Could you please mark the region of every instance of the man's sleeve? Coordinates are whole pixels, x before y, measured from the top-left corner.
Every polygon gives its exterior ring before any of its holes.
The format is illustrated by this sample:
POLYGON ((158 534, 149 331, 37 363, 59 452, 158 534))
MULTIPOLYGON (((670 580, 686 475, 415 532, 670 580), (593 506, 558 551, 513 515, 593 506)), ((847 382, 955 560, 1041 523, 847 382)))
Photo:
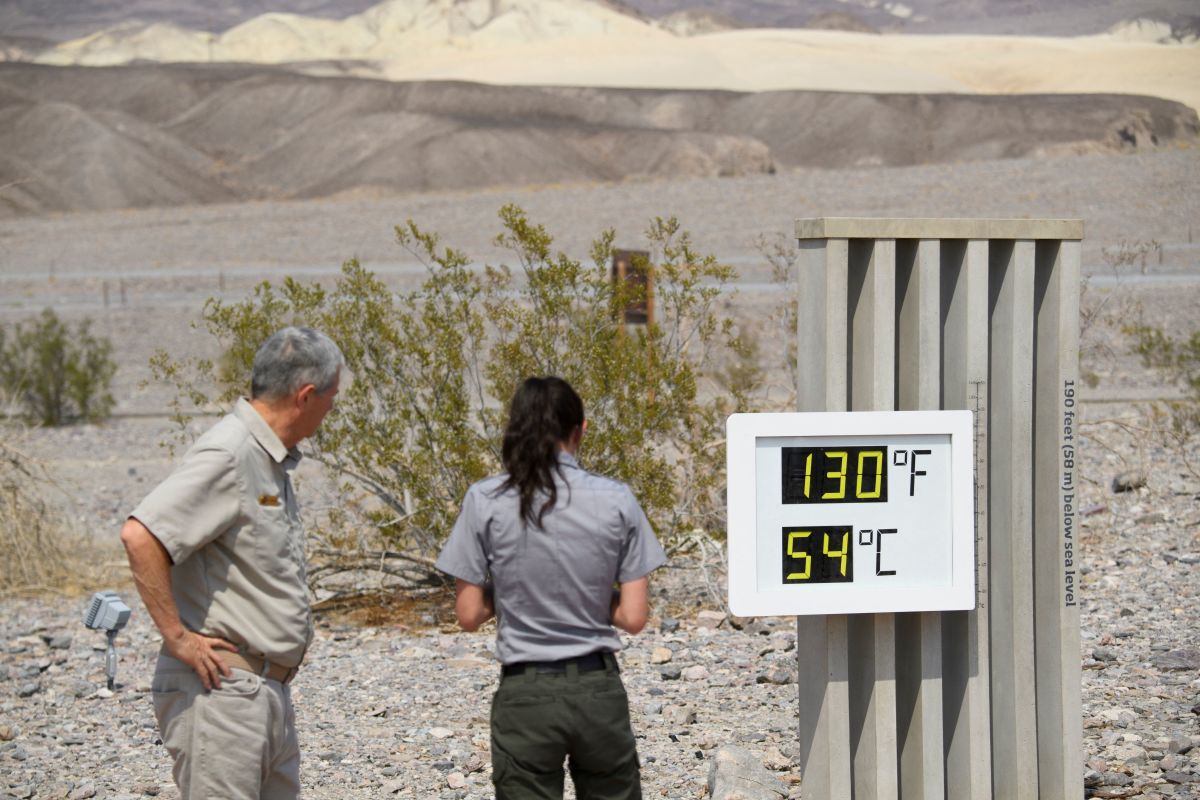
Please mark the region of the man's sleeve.
POLYGON ((623 513, 625 523, 628 527, 626 540, 616 579, 621 583, 635 580, 644 576, 667 563, 667 557, 657 539, 646 515, 631 491, 627 487, 623 513))
POLYGON ((435 564, 437 569, 456 578, 481 586, 485 584, 488 576, 488 562, 483 543, 483 538, 486 521, 481 512, 478 491, 472 486, 464 499, 460 514, 435 564))
POLYGON ((178 468, 144 498, 130 515, 140 521, 164 547, 175 564, 182 562, 197 550, 218 537, 238 520, 241 513, 241 494, 233 455, 225 450, 211 449, 190 452, 178 468))

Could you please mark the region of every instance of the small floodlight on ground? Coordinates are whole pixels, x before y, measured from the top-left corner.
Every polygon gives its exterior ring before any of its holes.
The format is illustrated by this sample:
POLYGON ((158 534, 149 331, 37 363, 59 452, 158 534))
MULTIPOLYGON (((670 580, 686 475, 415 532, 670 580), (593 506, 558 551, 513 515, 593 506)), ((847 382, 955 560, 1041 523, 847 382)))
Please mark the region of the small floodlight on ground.
POLYGON ((119 630, 125 626, 131 614, 131 610, 114 591, 101 591, 93 595, 83 615, 83 622, 88 628, 105 631, 107 639, 106 666, 107 684, 109 691, 115 688, 116 664, 117 659, 115 645, 115 638, 119 630))

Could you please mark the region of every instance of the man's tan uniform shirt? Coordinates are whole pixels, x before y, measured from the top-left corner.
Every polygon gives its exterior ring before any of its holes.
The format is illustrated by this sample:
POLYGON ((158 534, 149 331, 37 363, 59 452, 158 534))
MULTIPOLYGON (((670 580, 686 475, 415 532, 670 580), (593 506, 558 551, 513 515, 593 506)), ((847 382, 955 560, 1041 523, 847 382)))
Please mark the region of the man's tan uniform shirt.
POLYGON ((183 624, 192 631, 229 640, 247 653, 286 667, 299 666, 312 635, 300 518, 289 474, 301 457, 297 449, 288 449, 248 401, 240 399, 232 411, 193 444, 177 468, 131 512, 163 545, 172 559, 172 590, 183 624))

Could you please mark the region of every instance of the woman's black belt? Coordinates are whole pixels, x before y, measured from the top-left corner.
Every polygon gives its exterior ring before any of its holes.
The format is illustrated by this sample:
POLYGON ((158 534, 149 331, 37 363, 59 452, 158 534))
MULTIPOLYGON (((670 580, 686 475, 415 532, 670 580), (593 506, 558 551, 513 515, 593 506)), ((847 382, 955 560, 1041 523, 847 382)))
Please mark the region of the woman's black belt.
POLYGON ((580 672, 596 671, 606 669, 610 662, 614 670, 618 669, 615 657, 610 653, 603 651, 597 651, 582 656, 554 661, 522 662, 502 665, 502 674, 508 676, 523 674, 531 670, 540 673, 565 673, 569 664, 575 664, 580 672))

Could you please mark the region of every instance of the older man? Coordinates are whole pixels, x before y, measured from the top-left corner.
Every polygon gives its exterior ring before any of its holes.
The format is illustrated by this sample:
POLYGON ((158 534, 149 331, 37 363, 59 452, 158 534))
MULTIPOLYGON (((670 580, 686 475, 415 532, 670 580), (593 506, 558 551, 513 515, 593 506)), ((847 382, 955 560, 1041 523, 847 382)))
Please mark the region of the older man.
POLYGON ((300 520, 289 473, 299 460, 298 442, 314 434, 334 403, 344 361, 338 346, 324 334, 308 328, 289 327, 275 333, 260 347, 254 360, 250 400, 239 399, 230 413, 199 438, 174 471, 133 510, 120 533, 140 595, 163 638, 152 687, 155 711, 164 744, 174 760, 173 775, 183 798, 289 798, 299 796, 299 749, 288 685, 302 661, 312 634, 300 520))

